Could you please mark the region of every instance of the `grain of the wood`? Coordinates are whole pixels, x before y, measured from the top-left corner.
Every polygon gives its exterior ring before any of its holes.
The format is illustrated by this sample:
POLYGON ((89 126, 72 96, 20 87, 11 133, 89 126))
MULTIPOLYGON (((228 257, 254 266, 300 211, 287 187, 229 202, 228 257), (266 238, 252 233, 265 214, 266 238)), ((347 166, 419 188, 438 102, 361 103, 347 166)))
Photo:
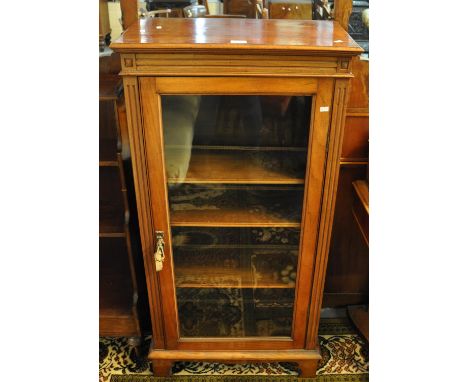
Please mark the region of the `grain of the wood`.
MULTIPOLYGON (((189 169, 184 179, 172 178, 168 177, 168 183, 215 184, 223 183, 224 184, 304 184, 304 179, 293 174, 288 174, 288 169, 267 168, 257 160, 255 155, 246 156, 241 150, 209 150, 211 151, 193 149, 189 169)), ((285 151, 276 153, 275 157, 281 163, 291 156, 291 152, 285 151)))
POLYGON ((336 21, 342 26, 345 31, 348 31, 349 25, 349 20, 352 10, 353 4, 353 0, 334 0, 334 12, 333 16, 336 21))
POLYGON ((279 350, 275 350, 269 351, 265 350, 237 351, 239 352, 228 351, 184 351, 170 350, 168 351, 154 351, 149 354, 148 358, 151 360, 159 359, 164 360, 172 360, 176 359, 185 360, 193 360, 198 361, 202 360, 219 361, 225 360, 238 361, 267 361, 274 360, 278 362, 287 361, 321 360, 320 353, 316 350, 287 350, 283 351, 279 350))
POLYGON ((138 0, 120 0, 120 5, 121 9, 122 17, 123 30, 125 30, 138 19, 138 0))
POLYGON ((326 149, 331 121, 330 112, 320 112, 321 107, 332 107, 334 79, 320 79, 316 96, 313 100, 312 110, 314 111, 309 132, 309 147, 303 210, 299 260, 297 271, 297 280, 298 286, 297 290, 293 321, 298 323, 294 325, 293 336, 297 347, 305 347, 307 324, 305 319, 308 315, 310 301, 310 286, 312 282, 312 272, 315 262, 315 249, 318 238, 318 232, 317 228, 319 221, 323 184, 324 169, 326 162, 326 149))
POLYGON ((297 348, 291 338, 274 336, 276 337, 235 337, 213 338, 206 337, 202 338, 192 338, 184 337, 180 338, 177 346, 177 350, 182 351, 244 351, 258 350, 267 351, 273 349, 281 351, 291 351, 297 348))
POLYGON ((351 80, 350 85, 351 90, 349 100, 347 107, 347 115, 355 114, 356 112, 367 113, 369 112, 369 61, 360 59, 360 57, 354 57, 352 60, 352 68, 354 76, 351 80))
POLYGON ((135 324, 133 311, 132 313, 131 309, 127 314, 116 314, 115 312, 111 312, 108 316, 105 312, 100 313, 99 320, 99 335, 102 336, 125 337, 140 336, 140 333, 138 329, 135 324))
MULTIPOLYGON (((188 76, 211 77, 218 76, 221 72, 226 77, 235 77, 242 76, 246 78, 252 77, 283 78, 291 78, 300 77, 304 78, 321 77, 351 78, 352 75, 348 73, 344 74, 338 73, 335 68, 322 67, 318 68, 314 67, 297 67, 293 69, 286 67, 277 67, 269 64, 264 66, 248 65, 243 69, 235 66, 213 66, 209 65, 205 66, 187 66, 185 61, 181 61, 182 65, 164 66, 139 67, 133 70, 124 70, 123 73, 127 75, 143 76, 188 76)), ((293 61, 291 67, 295 66, 293 61)), ((273 92, 269 94, 277 94, 273 92)))
POLYGON ((291 289, 295 287, 274 279, 273 272, 270 274, 263 274, 261 278, 255 278, 251 269, 232 269, 224 267, 184 267, 178 266, 176 270, 176 286, 179 288, 264 288, 287 289, 291 289), (215 279, 220 276, 221 282, 215 279), (239 284, 239 278, 241 281, 239 284))
POLYGON ((299 228, 301 225, 300 221, 296 221, 286 217, 282 218, 277 216, 274 212, 260 211, 253 213, 247 208, 250 206, 244 206, 244 208, 240 207, 236 208, 224 208, 220 210, 201 210, 175 211, 171 212, 170 222, 173 227, 179 226, 186 227, 268 227, 299 228))
POLYGON ((147 52, 161 50, 180 52, 186 50, 194 53, 200 50, 216 51, 223 50, 232 52, 241 51, 271 51, 293 54, 297 52, 338 54, 341 52, 351 55, 362 53, 363 49, 348 35, 338 23, 331 21, 324 21, 302 20, 294 24, 289 20, 223 19, 190 18, 174 19, 162 19, 143 19, 132 24, 116 41, 111 44, 111 48, 118 52, 147 52), (232 41, 246 41, 246 43, 232 43, 232 41), (156 26, 162 27, 157 30, 156 26))
POLYGON ((272 95, 309 95, 316 92, 317 82, 315 79, 302 79, 298 78, 286 79, 264 79, 262 80, 250 78, 234 78, 217 76, 209 79, 197 77, 185 77, 181 78, 173 77, 160 77, 155 80, 155 91, 160 94, 204 94, 202 95, 217 94, 225 95, 228 94, 254 94, 259 95, 263 94, 272 95), (222 83, 222 88, 218 85, 222 83))
POLYGON ((99 167, 118 167, 119 165, 117 161, 99 161, 99 167))
POLYGON ((339 156, 341 152, 344 127, 344 117, 347 98, 347 91, 348 81, 344 80, 336 80, 333 99, 333 113, 327 151, 327 160, 324 186, 324 195, 319 226, 319 239, 317 243, 316 257, 312 287, 312 292, 309 316, 309 324, 306 343, 306 348, 311 349, 317 346, 317 336, 326 270, 335 203, 339 171, 339 156))
POLYGON ((278 53, 274 51, 258 54, 258 52, 233 52, 222 50, 217 50, 213 53, 207 52, 194 53, 190 50, 176 53, 168 53, 159 49, 160 55, 151 55, 147 53, 127 54, 122 54, 122 64, 123 72, 127 75, 150 75, 159 76, 163 75, 182 76, 220 76, 220 72, 224 76, 241 76, 243 81, 247 81, 249 76, 282 77, 288 77, 292 79, 309 80, 314 76, 320 77, 333 75, 335 77, 352 77, 349 72, 338 67, 338 58, 327 55, 312 55, 302 52, 287 55, 278 53))
POLYGON ((146 153, 144 143, 144 133, 142 129, 138 91, 138 84, 136 79, 131 77, 129 78, 124 77, 124 87, 127 115, 127 120, 129 128, 129 138, 133 160, 132 161, 133 174, 135 181, 135 195, 136 193, 138 215, 140 226, 140 233, 148 293, 151 317, 153 339, 155 348, 163 348, 165 344, 162 325, 161 299, 159 286, 157 283, 157 277, 152 267, 153 264, 152 259, 154 247, 154 241, 153 234, 149 192, 147 183, 148 181, 146 170, 146 153))

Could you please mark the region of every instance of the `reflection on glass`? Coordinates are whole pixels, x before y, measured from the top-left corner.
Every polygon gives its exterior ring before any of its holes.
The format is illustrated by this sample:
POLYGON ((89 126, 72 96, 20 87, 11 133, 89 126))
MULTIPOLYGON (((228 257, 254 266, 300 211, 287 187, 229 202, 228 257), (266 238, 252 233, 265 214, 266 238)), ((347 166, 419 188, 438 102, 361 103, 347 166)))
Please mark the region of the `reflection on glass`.
POLYGON ((173 226, 226 226, 267 226, 300 227, 303 193, 303 186, 277 186, 251 185, 243 186, 226 184, 220 185, 205 184, 201 185, 184 184, 176 188, 172 189, 169 195, 169 203, 171 214, 171 222, 173 226))
POLYGON ((162 96, 162 109, 166 168, 177 303, 179 314, 179 329, 183 337, 222 337, 291 336, 291 329, 296 285, 300 232, 312 97, 286 96, 162 96))

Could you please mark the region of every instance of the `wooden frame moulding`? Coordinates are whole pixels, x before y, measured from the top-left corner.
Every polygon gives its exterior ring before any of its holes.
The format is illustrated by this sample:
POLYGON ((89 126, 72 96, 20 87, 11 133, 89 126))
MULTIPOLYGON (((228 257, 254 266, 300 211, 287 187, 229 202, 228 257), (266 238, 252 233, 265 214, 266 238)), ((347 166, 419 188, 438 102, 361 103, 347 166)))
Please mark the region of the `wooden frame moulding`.
MULTIPOLYGON (((284 79, 254 78, 238 79, 212 77, 208 79, 184 78, 185 84, 193 84, 186 87, 180 86, 181 78, 150 78, 142 77, 139 81, 141 96, 145 103, 143 107, 142 124, 149 127, 145 131, 145 143, 151 146, 152 155, 146 159, 150 182, 149 185, 154 202, 152 206, 154 230, 165 232, 167 259, 172 259, 172 253, 169 222, 167 192, 159 185, 168 183, 164 172, 159 169, 164 168, 163 141, 159 94, 263 94, 268 86, 274 83, 276 89, 280 89, 281 94, 294 95, 314 95, 314 113, 311 117, 309 160, 307 179, 313 184, 305 187, 310 191, 304 200, 303 217, 303 231, 312 238, 300 252, 314 250, 310 243, 315 241, 314 228, 317 224, 321 197, 328 129, 315 129, 314 126, 330 126, 330 113, 321 112, 321 107, 331 107, 332 103, 334 79, 284 79), (222 89, 214 84, 223 83, 222 89), (319 96, 315 96, 320 86, 319 96)), ((174 340, 180 337, 177 325, 176 297, 169 287, 165 292, 162 309, 166 317, 176 312, 176 319, 164 323, 166 336, 166 346, 173 349, 203 349, 245 349, 259 348, 268 349, 273 343, 275 348, 284 349, 302 348, 304 346, 305 326, 293 330, 293 339, 252 338, 230 339, 230 342, 224 342, 217 339, 206 339, 202 340, 184 339, 174 340)), ((308 306, 308 292, 304 285, 310 285, 310 275, 298 281, 297 298, 295 317, 306 317, 306 312, 302 310, 308 306)), ((174 285, 174 275, 171 261, 167 260, 164 269, 159 274, 161 285, 174 285)), ((300 255, 299 265, 308 268, 313 266, 313 256, 300 255)))
POLYGON ((157 54, 139 53, 121 53, 122 75, 131 76, 180 76, 217 77, 221 72, 223 76, 250 77, 260 77, 264 76, 273 77, 323 77, 352 78, 351 68, 352 64, 351 56, 345 55, 339 58, 332 56, 324 55, 310 56, 305 52, 301 55, 292 55, 264 52, 260 55, 256 52, 245 52, 245 54, 234 54, 228 51, 223 54, 196 53, 192 51, 186 52, 182 51, 178 53, 161 51, 157 54), (290 67, 294 68, 293 72, 290 67))

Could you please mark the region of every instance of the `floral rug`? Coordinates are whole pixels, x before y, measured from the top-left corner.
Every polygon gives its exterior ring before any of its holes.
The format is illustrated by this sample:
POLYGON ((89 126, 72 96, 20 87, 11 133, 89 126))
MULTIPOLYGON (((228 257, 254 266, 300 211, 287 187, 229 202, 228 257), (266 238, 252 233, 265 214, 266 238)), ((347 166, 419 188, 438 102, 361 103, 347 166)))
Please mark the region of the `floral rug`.
MULTIPOLYGON (((319 330, 320 345, 323 359, 320 363, 317 371, 318 381, 328 382, 341 381, 353 382, 358 381, 367 381, 369 368, 368 359, 368 346, 349 321, 345 318, 321 319, 319 330)), ((150 365, 146 358, 151 339, 148 335, 143 343, 140 356, 128 344, 125 338, 119 337, 99 337, 99 354, 100 358, 99 371, 99 382, 109 382, 112 375, 135 375, 135 378, 126 379, 112 378, 112 382, 123 381, 151 381, 143 376, 152 376, 150 365)), ((197 376, 226 376, 220 381, 235 381, 227 376, 271 376, 298 376, 297 366, 293 363, 264 363, 228 365, 224 364, 203 362, 176 362, 173 367, 173 375, 182 377, 197 376)), ((274 379, 261 378, 254 381, 267 382, 274 379)), ((192 381, 203 381, 197 378, 192 381)), ((190 379, 180 378, 185 381, 190 379)))

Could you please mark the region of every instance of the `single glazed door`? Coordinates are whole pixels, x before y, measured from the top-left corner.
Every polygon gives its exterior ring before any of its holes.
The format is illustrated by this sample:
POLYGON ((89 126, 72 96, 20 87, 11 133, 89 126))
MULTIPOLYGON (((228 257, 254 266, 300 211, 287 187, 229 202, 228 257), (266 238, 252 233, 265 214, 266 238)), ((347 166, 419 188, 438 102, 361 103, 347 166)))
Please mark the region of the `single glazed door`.
POLYGON ((302 78, 143 78, 139 80, 155 235, 164 235, 165 255, 161 270, 157 273, 166 346, 175 349, 259 349, 263 348, 290 349, 304 347, 314 263, 318 219, 320 208, 327 138, 330 121, 333 81, 302 78))

